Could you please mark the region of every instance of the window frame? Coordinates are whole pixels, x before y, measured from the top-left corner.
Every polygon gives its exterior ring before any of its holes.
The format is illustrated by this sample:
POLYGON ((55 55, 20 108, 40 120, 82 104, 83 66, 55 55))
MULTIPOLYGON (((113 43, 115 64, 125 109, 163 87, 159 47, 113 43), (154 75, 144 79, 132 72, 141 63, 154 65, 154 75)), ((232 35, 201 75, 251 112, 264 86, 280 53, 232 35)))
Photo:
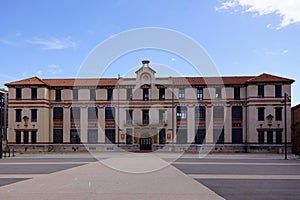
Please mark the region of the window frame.
POLYGON ((31 109, 31 122, 37 122, 38 118, 38 110, 36 109, 31 109))
POLYGON ((32 89, 31 87, 31 100, 37 100, 37 87, 33 87, 32 89))
POLYGON ((257 88, 258 94, 257 92, 258 98, 264 98, 264 85, 263 84, 259 84, 258 83, 257 88))

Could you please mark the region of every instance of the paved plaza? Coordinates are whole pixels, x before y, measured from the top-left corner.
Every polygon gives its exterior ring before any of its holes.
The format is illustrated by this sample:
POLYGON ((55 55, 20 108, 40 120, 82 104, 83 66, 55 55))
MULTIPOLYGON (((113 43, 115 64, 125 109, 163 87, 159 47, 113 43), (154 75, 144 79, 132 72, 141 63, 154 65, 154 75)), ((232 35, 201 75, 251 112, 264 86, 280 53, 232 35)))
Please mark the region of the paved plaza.
POLYGON ((288 160, 284 160, 282 154, 209 154, 203 158, 196 154, 148 153, 123 153, 98 153, 92 155, 88 153, 48 154, 18 154, 13 158, 0 159, 0 199, 15 199, 108 199, 228 199, 299 199, 300 193, 299 187, 300 183, 300 160, 290 154, 288 160))

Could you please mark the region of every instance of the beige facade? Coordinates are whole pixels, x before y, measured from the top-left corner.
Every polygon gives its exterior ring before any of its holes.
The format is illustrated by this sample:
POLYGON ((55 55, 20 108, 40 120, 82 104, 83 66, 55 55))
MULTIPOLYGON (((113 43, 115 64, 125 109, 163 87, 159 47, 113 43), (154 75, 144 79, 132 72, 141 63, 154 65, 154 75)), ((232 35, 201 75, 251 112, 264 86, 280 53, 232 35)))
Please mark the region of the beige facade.
MULTIPOLYGON (((219 149, 226 148, 230 149, 241 148, 255 149, 264 148, 281 148, 284 141, 284 116, 282 100, 285 93, 291 97, 291 86, 293 80, 267 74, 256 76, 224 77, 156 77, 155 72, 149 65, 149 61, 143 61, 141 68, 136 71, 136 78, 102 79, 40 79, 35 77, 6 84, 9 89, 9 122, 8 143, 13 144, 89 144, 99 145, 111 143, 144 150, 153 150, 170 145, 177 147, 191 145, 216 145, 219 149)), ((287 104, 287 125, 291 122, 290 98, 287 104)), ((287 128, 287 142, 291 142, 290 129, 287 128)))

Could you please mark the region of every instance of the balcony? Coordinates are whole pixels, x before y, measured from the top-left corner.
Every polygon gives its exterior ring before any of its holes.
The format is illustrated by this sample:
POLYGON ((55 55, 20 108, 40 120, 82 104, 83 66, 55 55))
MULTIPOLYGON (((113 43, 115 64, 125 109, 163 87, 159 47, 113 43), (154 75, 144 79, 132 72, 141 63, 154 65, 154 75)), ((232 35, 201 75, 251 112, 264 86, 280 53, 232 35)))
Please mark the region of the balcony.
POLYGON ((158 121, 152 120, 125 120, 125 126, 167 126, 167 120, 156 120, 158 121))

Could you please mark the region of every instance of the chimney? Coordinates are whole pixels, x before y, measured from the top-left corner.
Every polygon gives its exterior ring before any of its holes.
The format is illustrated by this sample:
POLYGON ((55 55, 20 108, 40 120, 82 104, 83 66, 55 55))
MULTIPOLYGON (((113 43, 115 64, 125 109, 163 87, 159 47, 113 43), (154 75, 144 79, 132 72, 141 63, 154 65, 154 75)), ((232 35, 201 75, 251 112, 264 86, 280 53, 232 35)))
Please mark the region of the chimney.
POLYGON ((142 63, 143 67, 149 67, 149 65, 150 61, 148 60, 142 60, 142 63))

